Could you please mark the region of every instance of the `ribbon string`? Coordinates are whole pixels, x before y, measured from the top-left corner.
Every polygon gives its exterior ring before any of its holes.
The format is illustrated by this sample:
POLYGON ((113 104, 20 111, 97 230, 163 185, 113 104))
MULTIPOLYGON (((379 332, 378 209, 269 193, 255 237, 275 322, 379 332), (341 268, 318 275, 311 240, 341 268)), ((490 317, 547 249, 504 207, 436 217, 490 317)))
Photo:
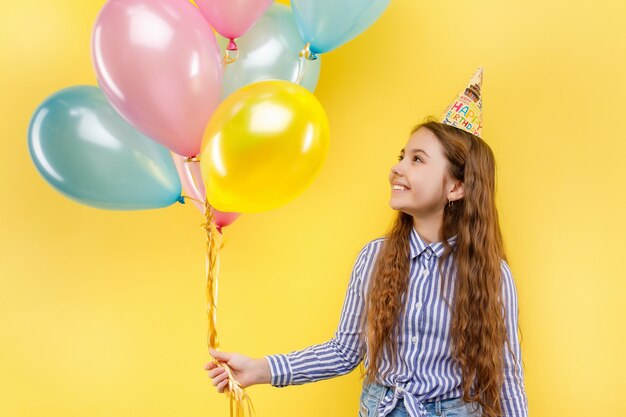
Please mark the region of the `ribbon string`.
MULTIPOLYGON (((219 261, 219 252, 223 246, 222 233, 219 232, 214 222, 214 209, 205 197, 205 223, 201 224, 206 233, 206 290, 208 325, 207 344, 209 349, 219 350, 219 343, 216 324, 217 320, 217 305, 219 261)), ((245 417, 245 413, 244 402, 247 402, 249 416, 254 416, 255 414, 251 399, 239 382, 235 378, 231 369, 228 365, 211 356, 211 360, 215 365, 223 367, 226 371, 228 375, 228 383, 224 388, 224 392, 230 399, 230 417, 245 417)))

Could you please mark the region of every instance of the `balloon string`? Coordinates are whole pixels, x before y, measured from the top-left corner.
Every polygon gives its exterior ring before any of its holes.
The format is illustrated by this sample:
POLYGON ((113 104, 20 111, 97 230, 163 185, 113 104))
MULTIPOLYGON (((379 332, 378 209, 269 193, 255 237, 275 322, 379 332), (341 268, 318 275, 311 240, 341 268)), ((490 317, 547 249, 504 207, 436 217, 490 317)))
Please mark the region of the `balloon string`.
POLYGON ((204 204, 204 202, 202 201, 189 196, 183 195, 180 196, 184 198, 184 199, 188 199, 193 200, 202 204, 204 204))
POLYGON ((304 48, 299 52, 298 71, 295 83, 300 85, 305 73, 306 67, 308 61, 316 60, 317 56, 310 50, 310 42, 307 42, 304 48))
POLYGON ((184 174, 187 181, 186 186, 190 188, 187 191, 195 197, 193 200, 196 205, 200 209, 200 213, 204 214, 204 199, 207 197, 201 175, 199 171, 200 158, 197 156, 192 157, 184 158, 181 170, 184 174))
POLYGON ((301 56, 298 62, 298 71, 295 83, 301 85, 301 82, 303 78, 306 65, 306 59, 302 57, 301 56))
MULTIPOLYGON (((191 172, 189 171, 187 162, 191 160, 191 158, 182 158, 183 163, 180 167, 180 173, 181 179, 185 179, 187 184, 191 183, 194 180, 191 176, 191 172)), ((189 191, 196 196, 200 195, 196 189, 188 190, 189 191)), ((176 154, 174 154, 175 161, 178 162, 182 159, 176 154)), ((199 204, 204 205, 201 201, 199 204)))
POLYGON ((222 58, 224 65, 225 66, 234 62, 239 58, 239 51, 238 49, 234 50, 234 56, 231 56, 231 50, 226 49, 222 58))
MULTIPOLYGON (((197 178, 196 171, 191 170, 190 164, 192 163, 199 164, 200 160, 198 156, 191 157, 185 158, 183 166, 184 171, 188 178, 190 179, 196 195, 206 197, 206 195, 204 195, 200 192, 200 188, 199 186, 201 179, 197 178)), ((200 201, 196 199, 193 199, 203 205, 205 204, 204 201, 200 201)))
MULTIPOLYGON (((214 209, 205 197, 205 216, 206 222, 200 225, 206 231, 206 273, 207 277, 206 284, 206 290, 208 325, 207 344, 210 349, 219 350, 219 343, 216 326, 217 316, 217 296, 219 264, 219 250, 223 249, 224 241, 217 242, 222 234, 218 232, 217 228, 214 222, 214 209)), ((234 378, 233 373, 229 366, 225 363, 221 363, 218 359, 211 357, 212 362, 216 365, 224 368, 228 375, 228 383, 223 392, 230 398, 230 417, 244 417, 245 412, 244 401, 247 401, 249 416, 255 416, 255 411, 251 399, 239 382, 234 378)))

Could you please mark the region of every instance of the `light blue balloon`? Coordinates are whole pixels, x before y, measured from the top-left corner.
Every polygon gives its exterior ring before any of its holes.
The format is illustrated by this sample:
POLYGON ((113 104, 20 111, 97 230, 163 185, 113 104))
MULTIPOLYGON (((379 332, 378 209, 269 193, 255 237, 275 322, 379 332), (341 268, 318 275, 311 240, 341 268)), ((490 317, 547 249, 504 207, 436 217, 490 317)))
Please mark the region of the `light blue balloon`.
POLYGON ((166 207, 178 201, 184 202, 181 196, 182 186, 169 150, 138 131, 119 115, 109 103, 99 88, 94 86, 74 86, 59 91, 42 102, 33 115, 28 129, 28 144, 31 157, 41 175, 55 188, 64 195, 80 203, 93 207, 112 210, 134 210, 166 207))
MULTIPOLYGON (((238 89, 248 84, 258 81, 272 79, 280 79, 293 82, 297 81, 298 71, 299 53, 303 48, 305 43, 301 37, 295 22, 291 9, 287 6, 274 2, 267 10, 244 35, 236 39, 240 55, 236 61, 225 66, 223 80, 222 100, 238 89)), ((317 85, 321 64, 319 60, 305 62, 303 77, 299 84, 313 93, 317 85)), ((222 51, 226 48, 229 41, 217 34, 217 39, 222 51)))
POLYGON ((385 10, 391 0, 291 0, 291 5, 296 22, 302 37, 306 42, 310 42, 310 49, 314 54, 328 52, 356 37, 376 21, 385 10))

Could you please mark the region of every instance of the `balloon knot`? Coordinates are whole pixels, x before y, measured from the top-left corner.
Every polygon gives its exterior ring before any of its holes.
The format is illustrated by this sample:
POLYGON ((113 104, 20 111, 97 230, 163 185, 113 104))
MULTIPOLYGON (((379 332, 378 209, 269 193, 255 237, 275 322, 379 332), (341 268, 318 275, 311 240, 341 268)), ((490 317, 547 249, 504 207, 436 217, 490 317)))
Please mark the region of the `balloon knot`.
POLYGON ((177 200, 179 203, 184 204, 185 204, 185 197, 181 195, 177 200))
POLYGON ((310 49, 310 42, 307 42, 303 49, 299 52, 299 56, 306 59, 310 61, 315 60, 317 59, 317 55, 310 49))
POLYGON ((238 48, 235 42, 234 43, 234 39, 230 39, 226 49, 230 51, 236 51, 238 48))

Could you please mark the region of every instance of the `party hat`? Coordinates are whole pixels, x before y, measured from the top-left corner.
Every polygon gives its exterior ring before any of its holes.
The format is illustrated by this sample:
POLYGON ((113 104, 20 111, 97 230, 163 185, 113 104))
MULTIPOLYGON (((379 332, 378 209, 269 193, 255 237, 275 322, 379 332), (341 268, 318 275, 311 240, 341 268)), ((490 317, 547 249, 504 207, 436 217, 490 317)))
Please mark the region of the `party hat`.
POLYGON ((452 102, 447 107, 441 115, 440 120, 441 123, 453 126, 471 133, 481 138, 482 124, 482 105, 481 90, 483 71, 483 66, 479 67, 470 80, 466 88, 460 92, 452 102))

